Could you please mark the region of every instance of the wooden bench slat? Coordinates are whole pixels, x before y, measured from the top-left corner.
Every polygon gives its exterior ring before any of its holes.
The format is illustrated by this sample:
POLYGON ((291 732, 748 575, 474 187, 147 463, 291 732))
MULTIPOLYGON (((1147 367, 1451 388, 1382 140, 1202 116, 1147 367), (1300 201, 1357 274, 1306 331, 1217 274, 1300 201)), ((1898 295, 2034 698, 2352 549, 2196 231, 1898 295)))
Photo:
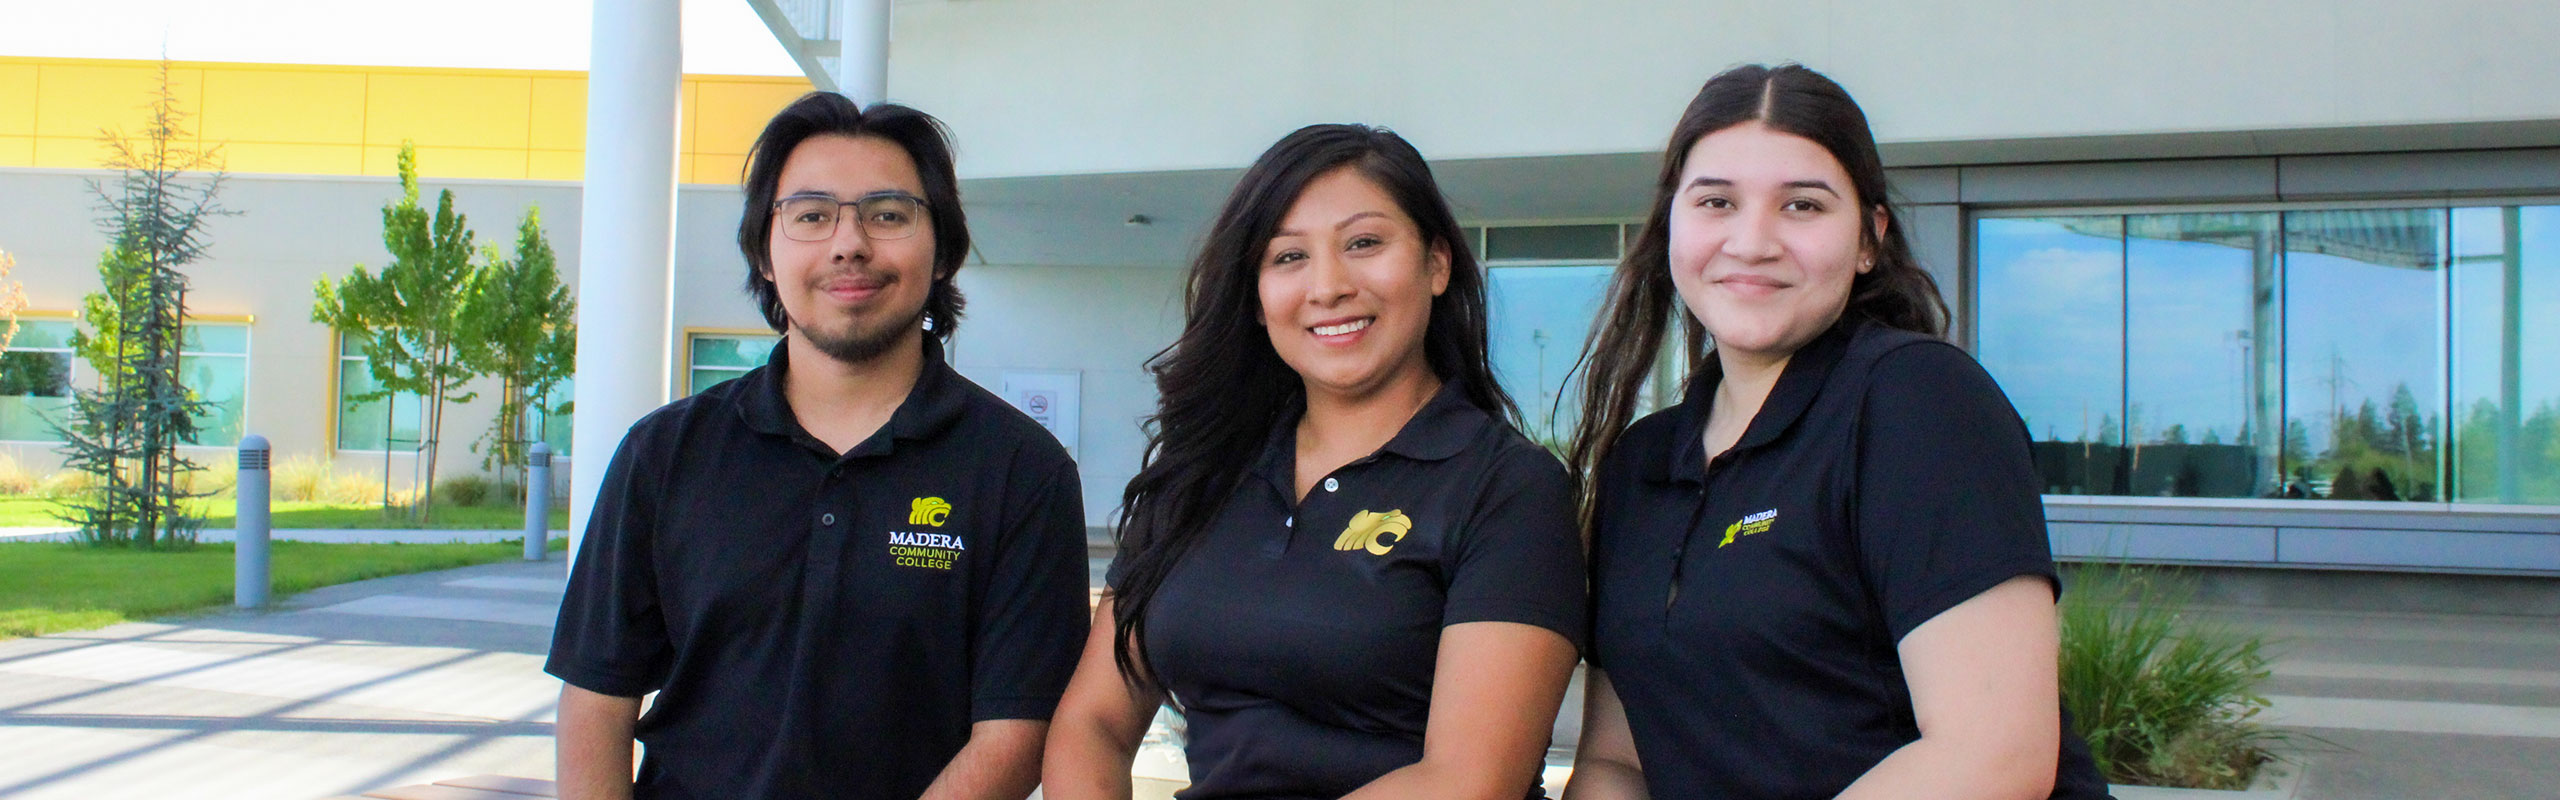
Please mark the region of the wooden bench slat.
POLYGON ((430 785, 418 785, 377 790, 367 793, 363 797, 379 800, 526 800, 526 795, 465 787, 430 785))
POLYGON ((436 781, 436 785, 489 790, 539 798, 557 798, 557 784, 553 781, 492 774, 485 774, 453 779, 436 781))

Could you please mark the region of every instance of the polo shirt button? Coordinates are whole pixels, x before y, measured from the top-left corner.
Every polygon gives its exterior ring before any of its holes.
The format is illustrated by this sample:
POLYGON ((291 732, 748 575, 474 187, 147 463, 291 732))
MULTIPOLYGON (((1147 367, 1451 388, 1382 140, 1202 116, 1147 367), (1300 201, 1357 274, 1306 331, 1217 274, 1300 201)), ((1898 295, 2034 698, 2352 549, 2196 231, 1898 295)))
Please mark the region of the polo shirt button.
POLYGON ((836 518, 832 513, 824 513, 821 518, 821 524, 830 526, 835 524, 836 518))
POLYGON ((1328 477, 1324 482, 1324 487, 1326 491, 1331 492, 1337 491, 1339 486, 1338 482, 1335 478, 1328 477))

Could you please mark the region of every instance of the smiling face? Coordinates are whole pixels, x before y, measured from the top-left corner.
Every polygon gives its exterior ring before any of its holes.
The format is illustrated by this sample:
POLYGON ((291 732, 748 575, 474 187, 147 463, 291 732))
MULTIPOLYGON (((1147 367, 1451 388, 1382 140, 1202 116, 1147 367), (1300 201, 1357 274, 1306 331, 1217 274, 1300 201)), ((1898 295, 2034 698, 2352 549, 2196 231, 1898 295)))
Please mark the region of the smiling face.
MULTIPOLYGON (((820 352, 851 364, 867 361, 912 338, 920 341, 922 315, 934 281, 935 240, 929 208, 907 237, 883 240, 869 238, 851 206, 844 206, 830 236, 817 241, 798 241, 785 234, 790 221, 777 211, 772 223, 767 278, 773 281, 793 337, 820 352)), ((848 202, 885 192, 922 197, 924 190, 914 159, 888 139, 868 136, 819 135, 803 141, 792 150, 779 174, 778 197, 821 195, 848 202)))
POLYGON ((1341 167, 1318 176, 1300 193, 1262 253, 1258 281, 1261 320, 1276 352, 1304 381, 1309 391, 1361 397, 1404 380, 1427 379, 1430 373, 1422 346, 1434 298, 1448 288, 1452 259, 1447 246, 1427 244, 1418 226, 1382 187, 1354 167, 1341 167))
POLYGON ((1884 216, 1859 196, 1840 162, 1814 141, 1749 121, 1709 134, 1691 146, 1675 188, 1668 219, 1669 267, 1680 298, 1713 338, 1717 350, 1764 359, 1783 358, 1824 331, 1842 315, 1855 277, 1873 267, 1860 233, 1871 224, 1881 236, 1884 216))

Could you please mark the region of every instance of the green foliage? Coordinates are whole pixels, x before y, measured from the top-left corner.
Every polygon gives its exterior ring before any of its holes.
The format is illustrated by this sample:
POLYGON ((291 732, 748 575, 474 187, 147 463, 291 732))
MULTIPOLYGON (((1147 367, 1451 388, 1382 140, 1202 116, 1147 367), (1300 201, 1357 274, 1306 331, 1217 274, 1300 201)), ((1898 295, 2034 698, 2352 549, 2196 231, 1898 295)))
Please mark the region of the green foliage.
MULTIPOLYGON (((491 428, 476 447, 484 454, 483 469, 514 468, 521 484, 529 445, 540 435, 531 429, 533 407, 573 373, 575 349, 575 304, 557 271, 556 256, 542 229, 538 207, 531 208, 520 222, 512 260, 491 247, 469 286, 460 316, 465 346, 463 358, 475 372, 501 379, 500 408, 491 428)), ((549 414, 571 413, 569 402, 537 410, 549 414)))
MULTIPOLYGON (((383 240, 393 260, 376 275, 361 265, 336 286, 324 277, 316 283, 312 319, 341 330, 368 332, 363 349, 379 392, 350 396, 357 400, 380 399, 396 392, 422 396, 426 410, 422 443, 428 494, 432 491, 446 402, 469 402, 476 394, 462 389, 476 374, 466 361, 463 315, 469 286, 474 279, 473 238, 465 216, 455 211, 452 191, 442 191, 432 214, 421 206, 414 143, 404 142, 397 161, 403 197, 383 210, 383 240)), ((432 506, 418 505, 422 519, 432 506)))
POLYGON ((67 468, 91 476, 95 485, 70 502, 64 519, 79 526, 79 538, 91 544, 143 547, 190 547, 202 521, 189 511, 188 475, 202 469, 177 450, 195 435, 195 419, 204 404, 181 382, 181 339, 189 281, 181 269, 207 253, 206 221, 228 213, 214 202, 222 182, 218 152, 191 149, 164 60, 151 110, 152 120, 140 138, 102 131, 110 156, 105 165, 120 172, 112 185, 92 183, 111 242, 99 266, 103 291, 83 298, 82 317, 87 329, 73 336, 73 348, 98 371, 99 389, 74 391, 71 418, 58 423, 67 468), (196 171, 212 172, 204 181, 188 177, 196 171))
POLYGON ((494 483, 485 477, 477 475, 464 475, 446 480, 438 486, 437 493, 441 500, 456 506, 479 506, 491 500, 494 483))
POLYGON ((2216 789, 2246 789, 2259 767, 2272 757, 2268 747, 2286 735, 2263 727, 2255 718, 2269 705, 2255 687, 2271 675, 2261 639, 2184 617, 2188 590, 2172 573, 2131 566, 2073 568, 2065 573, 2069 587, 2060 604, 2061 641, 2060 678, 2064 704, 2107 780, 2117 783, 2216 789))

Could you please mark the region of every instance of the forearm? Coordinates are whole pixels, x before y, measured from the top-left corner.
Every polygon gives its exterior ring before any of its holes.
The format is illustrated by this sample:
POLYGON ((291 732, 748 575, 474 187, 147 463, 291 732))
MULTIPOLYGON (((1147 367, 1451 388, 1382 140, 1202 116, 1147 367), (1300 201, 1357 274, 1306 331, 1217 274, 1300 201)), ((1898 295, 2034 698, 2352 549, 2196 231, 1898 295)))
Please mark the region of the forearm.
POLYGON ((1934 740, 1925 736, 1900 748, 1872 768, 1839 795, 1840 800, 1927 800, 1935 798, 2042 800, 2052 792, 2057 750, 2049 747, 2039 752, 2026 745, 2005 746, 1983 741, 1966 742, 1934 740))
POLYGON ((1428 798, 1432 800, 1515 800, 1526 795, 1530 779, 1534 780, 1536 766, 1510 774, 1502 774, 1481 768, 1468 769, 1454 764, 1438 764, 1426 759, 1390 772, 1346 796, 1342 800, 1395 800, 1403 798, 1428 798))
POLYGON ((634 734, 640 703, 639 699, 604 695, 564 685, 555 730, 558 787, 562 800, 627 800, 632 797, 633 753, 634 734))
POLYGON ((1140 737, 1123 737, 1096 720, 1070 718, 1063 714, 1055 723, 1046 743, 1041 778, 1043 796, 1049 800, 1127 800, 1133 793, 1131 773, 1140 737))
POLYGON ((1037 720, 991 720, 973 724, 969 742, 950 760, 926 791, 920 800, 1023 800, 1037 787, 1040 779, 1042 743, 1048 724, 1037 720))
POLYGON ((1649 800, 1649 794, 1640 769, 1632 765, 1610 759, 1578 758, 1562 800, 1649 800))

